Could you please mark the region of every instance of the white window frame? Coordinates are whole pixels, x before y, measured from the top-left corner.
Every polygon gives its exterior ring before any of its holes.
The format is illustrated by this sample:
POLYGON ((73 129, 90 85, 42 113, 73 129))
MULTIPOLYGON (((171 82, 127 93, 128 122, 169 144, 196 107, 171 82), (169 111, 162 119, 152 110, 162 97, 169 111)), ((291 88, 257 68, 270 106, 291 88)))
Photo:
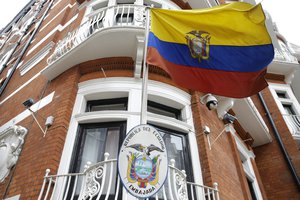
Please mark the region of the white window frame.
POLYGON ((286 113, 286 112, 283 105, 291 105, 293 110, 297 116, 300 116, 300 107, 299 103, 292 90, 290 85, 284 84, 269 83, 269 88, 276 103, 286 123, 286 124, 290 131, 294 139, 300 140, 300 132, 296 132, 298 131, 293 128, 294 124, 295 123, 291 122, 292 119, 288 117, 288 113, 286 113), (287 98, 282 98, 278 97, 277 92, 283 92, 286 94, 287 98))
POLYGON ((256 177, 251 160, 255 158, 255 154, 251 151, 248 150, 244 143, 237 134, 235 130, 232 126, 229 127, 229 132, 232 134, 235 140, 237 147, 237 149, 240 154, 241 159, 243 168, 246 176, 252 183, 252 184, 257 200, 263 200, 262 194, 256 177))
POLYGON ((277 104, 279 109, 282 114, 287 114, 284 109, 283 105, 285 104, 292 105, 293 108, 297 115, 299 115, 300 113, 300 106, 290 86, 291 85, 283 84, 269 83, 269 88, 277 104), (287 97, 288 98, 280 98, 277 96, 277 92, 282 92, 286 93, 287 97))
MULTIPOLYGON (((126 121, 127 125, 127 132, 140 123, 141 95, 142 97, 142 79, 127 78, 113 77, 114 78, 96 79, 83 82, 78 84, 78 91, 73 110, 71 119, 66 138, 58 171, 58 174, 65 174, 69 173, 69 166, 70 164, 76 136, 79 124, 86 123, 94 123, 120 121, 126 121), (128 111, 107 111, 85 112, 87 101, 91 100, 124 97, 128 96, 128 111)), ((194 128, 191 107, 191 96, 187 93, 172 86, 160 82, 148 80, 148 90, 149 100, 155 100, 156 102, 164 104, 166 102, 173 107, 182 109, 182 121, 173 118, 150 113, 148 113, 148 123, 154 124, 159 126, 186 133, 189 141, 192 165, 194 180, 196 183, 203 184, 197 143, 194 128)))

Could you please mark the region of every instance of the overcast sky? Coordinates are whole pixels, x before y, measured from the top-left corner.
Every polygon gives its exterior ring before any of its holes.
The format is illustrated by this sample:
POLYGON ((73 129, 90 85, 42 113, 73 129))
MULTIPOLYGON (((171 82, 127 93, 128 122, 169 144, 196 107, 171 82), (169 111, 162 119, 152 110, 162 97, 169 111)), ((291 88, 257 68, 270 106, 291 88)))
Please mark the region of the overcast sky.
MULTIPOLYGON (((292 43, 296 44, 300 46, 300 25, 299 21, 300 17, 300 0, 256 0, 256 2, 262 2, 263 7, 270 13, 273 19, 276 23, 278 27, 281 34, 284 35, 287 40, 292 43)), ((13 18, 30 0, 2 0, 0 8, 0 29, 2 28, 13 19, 13 18)))
MULTIPOLYGON (((271 15, 274 22, 276 22, 278 28, 280 33, 290 42, 296 44, 300 46, 300 21, 299 23, 300 17, 300 0, 263 0, 262 3, 264 9, 268 11, 271 15)), ((259 2, 262 0, 257 0, 255 1, 259 2)))

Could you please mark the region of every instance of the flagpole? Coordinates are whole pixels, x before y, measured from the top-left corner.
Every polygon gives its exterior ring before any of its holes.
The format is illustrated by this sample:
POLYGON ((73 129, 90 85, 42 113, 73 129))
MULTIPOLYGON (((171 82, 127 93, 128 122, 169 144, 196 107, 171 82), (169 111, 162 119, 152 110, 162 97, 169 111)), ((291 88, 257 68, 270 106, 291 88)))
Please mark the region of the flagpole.
POLYGON ((148 80, 148 65, 146 61, 147 55, 148 42, 149 32, 150 14, 149 15, 150 9, 150 8, 148 5, 145 9, 146 15, 145 34, 144 54, 143 61, 143 73, 142 90, 141 109, 140 124, 147 124, 147 100, 148 80))

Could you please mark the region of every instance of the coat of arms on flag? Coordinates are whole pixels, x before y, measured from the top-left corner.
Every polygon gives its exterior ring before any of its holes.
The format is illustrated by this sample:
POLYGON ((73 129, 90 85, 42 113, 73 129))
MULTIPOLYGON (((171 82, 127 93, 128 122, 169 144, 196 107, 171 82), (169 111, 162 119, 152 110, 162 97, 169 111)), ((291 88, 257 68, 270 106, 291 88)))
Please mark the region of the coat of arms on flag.
POLYGON ((119 174, 123 184, 126 189, 133 195, 140 198, 146 198, 154 195, 161 187, 166 179, 168 166, 167 159, 167 154, 165 145, 163 139, 158 131, 154 127, 147 125, 139 125, 131 130, 127 135, 120 150, 118 164, 119 174))
POLYGON ((197 58, 201 63, 201 60, 205 60, 209 59, 209 46, 211 37, 209 33, 204 31, 194 30, 189 32, 188 32, 185 37, 187 41, 187 44, 189 48, 191 55, 193 58, 197 58))

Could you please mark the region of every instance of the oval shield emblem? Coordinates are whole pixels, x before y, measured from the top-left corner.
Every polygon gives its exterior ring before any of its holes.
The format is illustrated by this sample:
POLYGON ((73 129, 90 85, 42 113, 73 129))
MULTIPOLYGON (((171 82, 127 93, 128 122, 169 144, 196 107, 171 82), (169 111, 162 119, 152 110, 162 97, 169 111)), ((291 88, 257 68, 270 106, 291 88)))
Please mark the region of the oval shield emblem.
POLYGON ((120 149, 118 160, 118 170, 120 178, 126 190, 134 196, 140 198, 147 198, 157 193, 163 185, 166 179, 168 171, 168 164, 166 147, 162 137, 158 131, 153 127, 149 125, 138 125, 131 130, 127 135, 120 149))
POLYGON ((186 34, 185 39, 186 37, 188 47, 193 58, 197 58, 201 63, 201 60, 208 60, 209 58, 210 41, 211 37, 209 33, 204 31, 196 30, 194 30, 187 33, 186 34))

